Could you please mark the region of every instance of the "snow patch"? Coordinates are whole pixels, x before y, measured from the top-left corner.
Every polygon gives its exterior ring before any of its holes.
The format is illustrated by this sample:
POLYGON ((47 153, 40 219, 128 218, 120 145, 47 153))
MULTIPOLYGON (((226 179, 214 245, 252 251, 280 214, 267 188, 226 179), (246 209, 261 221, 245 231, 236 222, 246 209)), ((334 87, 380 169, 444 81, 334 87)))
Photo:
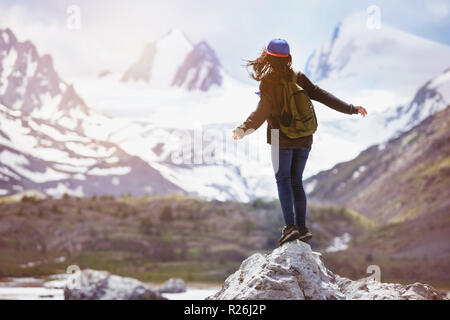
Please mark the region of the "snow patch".
POLYGON ((362 173, 366 170, 366 166, 363 165, 361 166, 353 173, 352 178, 353 180, 359 178, 359 177, 361 174, 362 173))
POLYGON ((27 61, 27 63, 26 76, 29 77, 33 76, 35 74, 37 67, 37 61, 33 59, 31 52, 30 52, 25 53, 25 54, 27 61))
POLYGON ((346 232, 342 236, 334 238, 330 246, 325 249, 326 252, 335 252, 344 250, 348 249, 348 245, 351 240, 351 238, 350 234, 346 232))
POLYGON ((308 194, 312 192, 313 192, 317 184, 317 180, 315 179, 306 184, 305 189, 306 193, 308 194))
POLYGON ((131 167, 112 167, 110 168, 94 168, 90 170, 89 170, 87 174, 92 175, 104 176, 113 175, 125 175, 131 172, 131 167))
POLYGON ((17 59, 17 52, 15 49, 11 49, 6 56, 1 60, 2 71, 0 75, 0 95, 3 95, 6 91, 8 84, 8 78, 12 71, 14 67, 14 65, 17 59))
POLYGON ((53 167, 56 169, 67 172, 85 173, 88 169, 87 167, 77 166, 73 166, 73 165, 57 163, 53 167))
POLYGON ((68 188, 65 184, 61 183, 57 183, 59 184, 54 188, 49 188, 45 190, 46 193, 54 197, 62 196, 65 192, 66 193, 73 196, 83 197, 84 195, 82 186, 78 186, 75 190, 68 188))
POLYGON ((58 123, 62 126, 69 129, 74 130, 77 126, 77 121, 71 118, 67 117, 63 117, 59 119, 58 118, 58 123))
POLYGON ((78 174, 73 175, 73 179, 81 180, 83 180, 81 181, 86 180, 86 176, 80 173, 76 173, 78 174))
POLYGON ((156 42, 156 51, 152 66, 150 81, 153 87, 170 87, 173 81, 173 77, 181 64, 183 63, 185 58, 193 48, 193 45, 189 42, 181 31, 177 29, 173 29, 170 33, 156 42))
POLYGON ((14 153, 8 150, 5 150, 0 153, 0 162, 7 165, 11 167, 18 168, 28 165, 29 165, 29 161, 22 155, 20 154, 14 153))
POLYGON ((0 173, 1 173, 12 178, 16 180, 21 180, 21 178, 16 174, 9 169, 5 167, 0 167, 0 173))
POLYGON ((32 171, 22 168, 16 169, 17 172, 23 176, 27 178, 27 179, 37 183, 41 183, 58 180, 68 179, 71 175, 57 171, 54 170, 48 167, 47 167, 45 171, 46 172, 32 171))
POLYGON ((55 96, 52 96, 49 92, 45 92, 45 93, 40 95, 41 103, 41 107, 39 108, 34 108, 31 114, 32 117, 39 118, 47 120, 56 119, 57 117, 59 108, 58 107, 61 99, 61 95, 59 94, 55 96))
POLYGON ((381 151, 385 149, 387 144, 387 142, 382 143, 378 144, 378 150, 381 151))
POLYGON ((68 142, 67 144, 66 142, 66 147, 72 151, 80 155, 87 157, 108 157, 112 155, 117 149, 114 147, 107 148, 101 145, 92 143, 88 145, 85 145, 80 143, 68 142))

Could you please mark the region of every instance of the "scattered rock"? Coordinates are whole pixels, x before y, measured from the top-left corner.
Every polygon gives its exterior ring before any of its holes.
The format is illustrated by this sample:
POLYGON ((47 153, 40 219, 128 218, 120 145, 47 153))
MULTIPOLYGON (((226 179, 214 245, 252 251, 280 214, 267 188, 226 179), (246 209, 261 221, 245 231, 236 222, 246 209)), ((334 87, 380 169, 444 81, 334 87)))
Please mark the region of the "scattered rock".
POLYGON ((256 253, 245 260, 237 271, 226 279, 222 289, 217 293, 208 297, 207 300, 228 300, 241 299, 245 300, 268 299, 272 300, 279 299, 303 300, 312 299, 326 300, 337 299, 341 300, 349 299, 445 299, 442 294, 430 286, 418 283, 407 285, 381 283, 369 278, 354 281, 334 274, 325 267, 322 261, 320 253, 313 252, 308 244, 297 240, 283 245, 267 255, 256 253))
POLYGON ((64 288, 64 296, 65 300, 166 300, 157 292, 153 291, 150 287, 135 279, 113 275, 105 271, 98 271, 89 269, 85 269, 78 274, 73 276, 73 282, 69 280, 64 288))
POLYGON ((170 279, 166 281, 158 291, 161 293, 177 293, 186 292, 187 289, 184 280, 180 278, 170 278, 170 279))
POLYGON ((370 278, 366 278, 358 281, 352 281, 346 278, 337 276, 337 281, 341 290, 349 300, 441 300, 446 298, 443 294, 427 284, 417 283, 405 285, 390 283, 381 283, 370 278))

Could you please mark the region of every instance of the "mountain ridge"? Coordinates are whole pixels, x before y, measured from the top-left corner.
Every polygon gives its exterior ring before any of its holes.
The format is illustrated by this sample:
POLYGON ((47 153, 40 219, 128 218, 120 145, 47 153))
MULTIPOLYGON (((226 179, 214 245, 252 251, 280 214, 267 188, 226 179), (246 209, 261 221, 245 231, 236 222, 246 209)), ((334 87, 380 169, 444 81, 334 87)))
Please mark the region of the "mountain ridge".
POLYGON ((345 204, 368 217, 382 222, 386 222, 418 217, 428 212, 428 209, 420 207, 420 203, 435 204, 446 203, 445 199, 447 190, 445 186, 449 179, 439 178, 450 176, 447 171, 450 164, 448 147, 450 140, 450 135, 444 128, 449 127, 450 115, 450 107, 447 108, 429 117, 408 131, 382 144, 374 145, 361 152, 355 159, 335 165, 333 168, 321 172, 305 181, 311 199, 339 204, 345 204), (414 201, 407 201, 408 194, 414 194, 414 201), (398 212, 407 212, 398 216, 398 212), (389 190, 382 186, 390 186, 389 190), (424 188, 431 188, 432 192, 424 188))
POLYGON ((123 75, 121 79, 122 82, 141 81, 147 83, 153 87, 182 87, 189 91, 196 90, 207 91, 214 85, 221 87, 222 83, 222 66, 216 54, 210 45, 204 40, 194 44, 180 29, 173 28, 162 37, 145 45, 140 57, 123 75))
POLYGON ((106 191, 116 195, 129 192, 131 188, 136 194, 178 192, 182 190, 166 179, 148 163, 137 157, 126 153, 119 145, 91 134, 102 126, 113 121, 106 116, 89 108, 73 87, 62 80, 54 69, 51 55, 39 56, 37 49, 31 41, 19 42, 10 29, 0 30, 0 159, 0 195, 9 195, 27 189, 36 189, 51 195, 61 195, 66 192, 76 195, 101 194, 106 191))

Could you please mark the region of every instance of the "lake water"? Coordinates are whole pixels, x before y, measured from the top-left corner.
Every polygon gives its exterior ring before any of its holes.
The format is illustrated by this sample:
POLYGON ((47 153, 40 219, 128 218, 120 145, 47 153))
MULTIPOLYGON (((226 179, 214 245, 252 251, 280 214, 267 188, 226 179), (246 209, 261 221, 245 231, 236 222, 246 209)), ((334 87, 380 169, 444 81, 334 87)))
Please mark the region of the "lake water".
MULTIPOLYGON (((0 279, 0 300, 64 300, 63 290, 66 280, 66 275, 55 275, 46 279, 32 278, 8 278, 0 279)), ((164 293, 163 296, 171 300, 202 300, 220 290, 220 286, 204 286, 188 285, 186 292, 180 293, 164 293)))

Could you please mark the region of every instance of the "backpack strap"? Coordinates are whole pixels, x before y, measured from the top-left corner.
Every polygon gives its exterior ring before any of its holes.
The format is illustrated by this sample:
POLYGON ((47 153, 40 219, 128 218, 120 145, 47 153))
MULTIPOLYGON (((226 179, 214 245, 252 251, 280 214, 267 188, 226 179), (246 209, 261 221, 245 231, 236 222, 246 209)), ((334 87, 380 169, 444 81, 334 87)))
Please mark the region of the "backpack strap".
POLYGON ((299 74, 296 72, 294 72, 292 80, 288 82, 283 79, 281 79, 281 83, 283 84, 283 106, 289 110, 291 115, 295 118, 299 118, 299 114, 296 107, 295 102, 293 95, 294 95, 293 86, 297 87, 298 86, 296 82, 296 76, 299 74))
MULTIPOLYGON (((291 81, 295 83, 297 83, 297 79, 298 79, 299 72, 293 71, 293 73, 291 81)), ((286 80, 282 79, 281 78, 281 82, 284 86, 285 85, 287 84, 286 80)))
POLYGON ((295 83, 297 83, 297 81, 299 73, 295 71, 293 72, 292 81, 295 83))

